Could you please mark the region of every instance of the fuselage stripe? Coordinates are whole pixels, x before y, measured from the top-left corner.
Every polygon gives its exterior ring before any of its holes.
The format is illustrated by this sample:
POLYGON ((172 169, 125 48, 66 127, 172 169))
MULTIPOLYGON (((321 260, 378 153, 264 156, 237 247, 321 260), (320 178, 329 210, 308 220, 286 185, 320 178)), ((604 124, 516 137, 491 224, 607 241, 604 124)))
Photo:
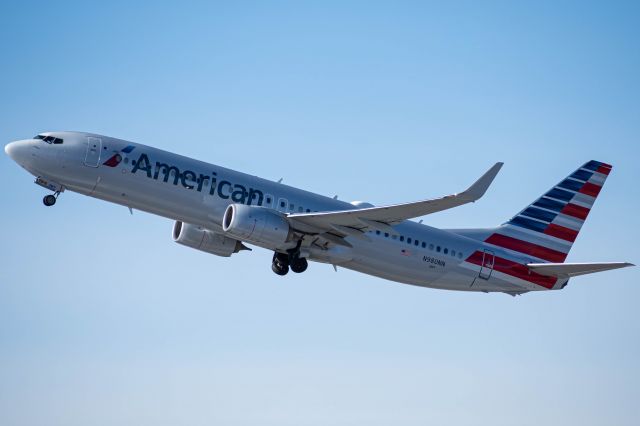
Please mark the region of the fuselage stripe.
MULTIPOLYGON (((497 271, 525 281, 527 281, 548 289, 552 289, 557 282, 557 278, 543 275, 531 271, 524 265, 496 256, 494 259, 493 269, 497 271)), ((476 251, 465 261, 482 267, 485 254, 481 251, 476 251)))
POLYGON ((562 252, 507 236, 499 234, 494 234, 485 240, 485 242, 497 246, 529 255, 552 262, 562 262, 566 259, 567 254, 562 252))

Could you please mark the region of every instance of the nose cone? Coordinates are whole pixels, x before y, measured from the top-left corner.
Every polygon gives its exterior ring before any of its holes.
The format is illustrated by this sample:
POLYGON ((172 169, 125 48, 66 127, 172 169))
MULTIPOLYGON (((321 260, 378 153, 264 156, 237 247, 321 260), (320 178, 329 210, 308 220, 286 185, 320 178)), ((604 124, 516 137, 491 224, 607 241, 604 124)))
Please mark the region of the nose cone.
POLYGON ((5 146, 5 150, 6 154, 10 157, 16 162, 20 164, 24 163, 28 157, 29 151, 29 145, 28 141, 17 141, 9 143, 5 146))
POLYGON ((14 150, 16 146, 16 142, 11 142, 5 146, 5 153, 11 157, 13 159, 12 151, 14 150))

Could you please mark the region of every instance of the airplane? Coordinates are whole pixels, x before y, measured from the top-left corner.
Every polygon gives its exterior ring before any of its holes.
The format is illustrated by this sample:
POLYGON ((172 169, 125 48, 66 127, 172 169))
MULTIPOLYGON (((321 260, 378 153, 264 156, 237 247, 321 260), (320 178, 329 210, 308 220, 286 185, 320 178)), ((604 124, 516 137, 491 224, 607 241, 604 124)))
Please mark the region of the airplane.
POLYGON ((5 152, 35 178, 35 183, 53 192, 42 198, 45 206, 53 206, 61 193, 67 190, 121 205, 174 220, 172 236, 176 243, 214 255, 227 257, 249 248, 247 244, 273 251, 272 270, 279 275, 304 272, 311 260, 401 283, 439 289, 482 292, 500 292, 515 296, 529 292, 564 289, 571 277, 635 265, 625 262, 563 263, 613 166, 602 162, 588 161, 501 226, 484 229, 440 229, 410 220, 477 201, 483 196, 503 165, 499 161, 464 191, 443 197, 393 205, 377 206, 364 202, 347 202, 306 191, 144 145, 102 135, 80 132, 46 132, 29 139, 12 142, 5 146, 5 152))

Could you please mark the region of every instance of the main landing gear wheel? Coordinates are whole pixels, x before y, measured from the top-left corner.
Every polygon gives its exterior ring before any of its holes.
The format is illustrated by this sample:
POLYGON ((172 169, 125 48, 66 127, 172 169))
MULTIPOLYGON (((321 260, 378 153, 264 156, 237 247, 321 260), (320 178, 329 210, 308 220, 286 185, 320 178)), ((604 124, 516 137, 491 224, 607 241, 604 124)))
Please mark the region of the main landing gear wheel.
POLYGON ((294 273, 301 273, 307 270, 308 264, 306 258, 296 258, 291 261, 290 267, 291 269, 294 273))
POLYGON ((282 276, 286 275, 289 271, 289 266, 287 265, 282 265, 278 263, 274 262, 273 264, 272 262, 272 271, 278 275, 282 276))
POLYGON ((47 195, 43 198, 43 202, 45 206, 52 206, 56 203, 57 199, 58 198, 54 195, 51 194, 47 195))
POLYGON ((289 265, 288 256, 285 254, 275 253, 272 262, 272 271, 278 275, 282 276, 286 275, 289 271, 289 265))
POLYGON ((308 267, 308 262, 306 258, 300 256, 300 241, 296 248, 288 250, 287 253, 281 253, 275 252, 272 261, 272 268, 273 272, 281 276, 286 275, 289 271, 289 269, 295 273, 303 273, 308 267))

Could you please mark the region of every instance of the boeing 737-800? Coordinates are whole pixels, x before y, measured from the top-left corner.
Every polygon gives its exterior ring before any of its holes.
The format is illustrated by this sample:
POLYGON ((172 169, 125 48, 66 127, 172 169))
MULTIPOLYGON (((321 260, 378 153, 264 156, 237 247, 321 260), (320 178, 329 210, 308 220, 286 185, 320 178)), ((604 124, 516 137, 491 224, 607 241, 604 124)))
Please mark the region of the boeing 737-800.
POLYGON ((498 162, 464 192, 428 200, 378 207, 362 202, 349 203, 143 145, 100 135, 76 132, 46 132, 29 139, 9 143, 4 150, 14 161, 36 177, 35 182, 51 191, 42 201, 51 207, 63 191, 68 190, 174 220, 173 239, 177 243, 225 258, 254 245, 273 251, 272 270, 279 275, 305 272, 309 260, 339 266, 397 282, 440 289, 504 293, 516 295, 531 291, 563 289, 571 277, 633 265, 622 262, 596 263, 563 263, 613 166, 601 162, 588 161, 504 224, 495 228, 442 230, 409 220, 472 202, 481 198, 503 165, 498 162))

